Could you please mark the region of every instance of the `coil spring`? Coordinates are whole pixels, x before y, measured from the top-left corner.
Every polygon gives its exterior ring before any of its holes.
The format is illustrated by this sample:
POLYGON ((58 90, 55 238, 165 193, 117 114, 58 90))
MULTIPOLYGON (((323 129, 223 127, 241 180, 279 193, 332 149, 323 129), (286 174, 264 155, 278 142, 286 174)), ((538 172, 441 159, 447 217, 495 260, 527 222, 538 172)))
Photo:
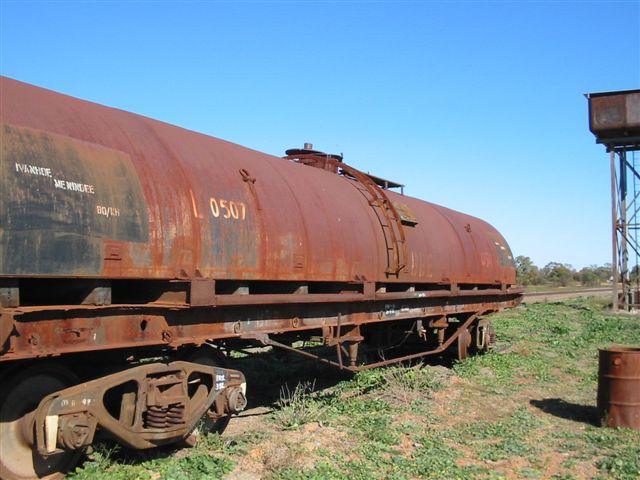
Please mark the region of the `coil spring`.
POLYGON ((173 404, 166 407, 154 406, 149 406, 146 412, 145 411, 144 424, 145 428, 161 429, 185 423, 184 415, 185 413, 185 405, 181 403, 177 404, 173 404))

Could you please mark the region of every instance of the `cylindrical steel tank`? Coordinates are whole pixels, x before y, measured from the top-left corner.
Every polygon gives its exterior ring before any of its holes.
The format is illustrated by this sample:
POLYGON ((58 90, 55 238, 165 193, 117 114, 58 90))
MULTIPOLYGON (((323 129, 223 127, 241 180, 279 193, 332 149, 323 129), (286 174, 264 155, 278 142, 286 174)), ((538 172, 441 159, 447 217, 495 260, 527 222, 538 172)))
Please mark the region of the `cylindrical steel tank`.
POLYGON ((387 190, 388 199, 413 215, 417 223, 405 227, 407 259, 399 276, 386 276, 388 241, 378 216, 355 180, 123 111, 84 101, 2 77, 2 144, 0 222, 0 276, 187 279, 192 278, 341 282, 376 281, 471 285, 514 286, 515 270, 508 245, 498 231, 480 219, 387 190))
POLYGON ((600 349, 599 354, 599 372, 597 402, 598 414, 603 426, 630 428, 640 430, 640 347, 629 347, 613 346, 607 349, 600 349))

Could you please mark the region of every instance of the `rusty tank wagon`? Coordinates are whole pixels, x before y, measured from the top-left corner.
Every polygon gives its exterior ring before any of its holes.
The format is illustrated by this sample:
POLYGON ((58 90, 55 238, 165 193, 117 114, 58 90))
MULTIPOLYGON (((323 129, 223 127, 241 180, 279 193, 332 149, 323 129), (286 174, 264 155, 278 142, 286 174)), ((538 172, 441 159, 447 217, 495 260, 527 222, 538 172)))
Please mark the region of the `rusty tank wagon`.
POLYGON ((191 439, 196 427, 222 431, 230 416, 246 406, 244 374, 227 366, 225 353, 249 346, 269 346, 302 355, 347 372, 452 352, 458 359, 487 350, 495 337, 487 314, 517 305, 521 299, 510 249, 498 231, 482 220, 392 191, 401 185, 361 172, 344 163, 342 157, 315 151, 309 144, 276 157, 131 113, 91 103, 7 78, 1 78, 0 258, 0 478, 36 478, 61 474, 76 463, 81 452, 99 433, 137 450, 191 439), (384 348, 396 343, 398 336, 413 345, 412 353, 388 348, 384 359, 366 360, 362 347, 384 348), (327 355, 295 347, 295 340, 322 339, 327 355))

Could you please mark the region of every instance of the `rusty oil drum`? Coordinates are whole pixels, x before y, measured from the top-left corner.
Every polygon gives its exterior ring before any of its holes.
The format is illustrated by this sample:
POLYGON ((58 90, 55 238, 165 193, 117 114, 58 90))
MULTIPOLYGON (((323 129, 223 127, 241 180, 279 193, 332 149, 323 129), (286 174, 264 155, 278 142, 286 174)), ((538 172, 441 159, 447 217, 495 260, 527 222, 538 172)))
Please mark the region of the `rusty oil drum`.
POLYGON ((607 349, 599 349, 599 370, 597 404, 598 408, 598 414, 603 426, 630 428, 640 430, 640 347, 631 347, 613 346, 607 349))

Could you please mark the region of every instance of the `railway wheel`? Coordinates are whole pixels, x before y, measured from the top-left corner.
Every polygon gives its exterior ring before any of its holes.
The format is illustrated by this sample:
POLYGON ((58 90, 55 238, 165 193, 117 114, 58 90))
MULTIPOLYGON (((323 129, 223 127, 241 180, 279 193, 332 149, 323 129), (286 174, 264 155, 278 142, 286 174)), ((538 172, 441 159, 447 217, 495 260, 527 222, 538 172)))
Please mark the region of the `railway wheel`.
MULTIPOLYGON (((223 415, 218 415, 214 405, 203 417, 202 420, 193 432, 182 441, 188 446, 193 446, 197 440, 198 435, 202 433, 206 434, 211 433, 215 433, 222 434, 228 425, 231 418, 231 414, 223 415)), ((226 368, 228 364, 226 357, 216 348, 206 345, 185 356, 184 361, 186 361, 209 366, 226 368)))
POLYGON ((46 366, 35 366, 16 373, 3 384, 0 396, 0 478, 4 480, 12 479, 62 478, 65 472, 74 467, 83 451, 65 451, 44 457, 39 455, 34 446, 34 425, 33 414, 42 399, 50 394, 78 383, 78 379, 70 370, 58 365, 48 365, 46 366))
POLYGON ((461 332, 456 341, 456 360, 464 360, 469 356, 472 345, 472 336, 470 330, 465 328, 461 332))

